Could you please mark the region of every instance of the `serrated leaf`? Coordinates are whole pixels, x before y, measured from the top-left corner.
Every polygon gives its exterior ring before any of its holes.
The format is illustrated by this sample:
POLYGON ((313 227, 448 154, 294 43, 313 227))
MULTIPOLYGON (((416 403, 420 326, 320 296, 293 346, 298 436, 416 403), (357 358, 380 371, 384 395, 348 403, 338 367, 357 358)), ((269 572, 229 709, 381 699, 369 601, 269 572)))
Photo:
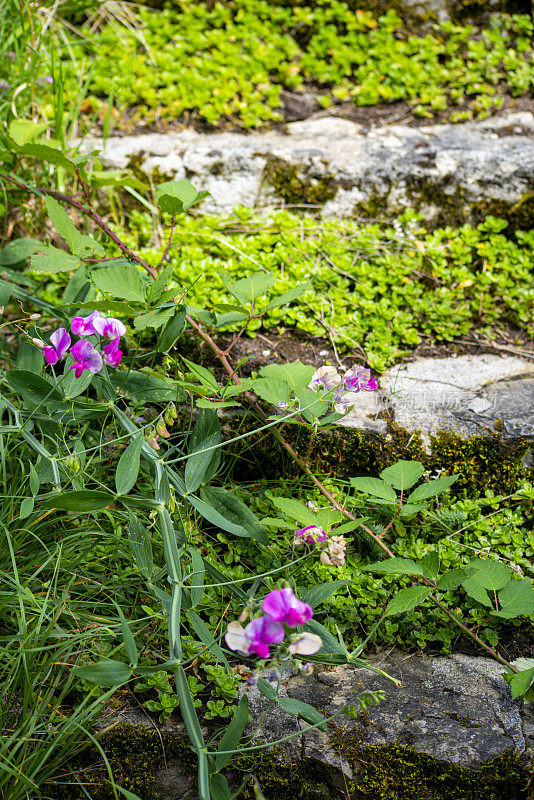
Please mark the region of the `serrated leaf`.
POLYGON ((73 303, 65 301, 64 305, 71 309, 80 309, 97 310, 107 316, 114 316, 121 315, 130 316, 135 314, 135 308, 124 302, 106 299, 104 300, 92 300, 85 302, 79 302, 73 303))
POLYGON ((393 503, 397 503, 397 495, 391 486, 391 485, 378 478, 366 477, 362 477, 358 478, 351 478, 350 481, 351 485, 357 490, 369 495, 389 501, 393 503))
POLYGON ((136 330, 141 331, 145 330, 149 328, 156 330, 160 328, 168 322, 176 311, 173 306, 166 308, 161 308, 154 309, 149 312, 136 317, 134 320, 134 326, 136 330))
POLYGON ((75 255, 69 254, 50 245, 42 245, 40 253, 35 254, 30 257, 30 269, 35 272, 54 273, 77 270, 82 264, 81 260, 75 255))
POLYGON ((227 288, 238 300, 241 304, 250 304, 267 292, 277 282, 277 277, 269 273, 259 272, 254 273, 247 277, 228 284, 227 288))
POLYGON ((271 364, 261 367, 260 372, 261 377, 280 379, 288 384, 293 390, 307 387, 311 380, 315 371, 313 366, 309 365, 304 365, 299 361, 283 364, 271 364))
POLYGON ((468 563, 465 567, 474 569, 473 577, 482 585, 493 592, 503 588, 511 579, 513 574, 512 570, 506 565, 495 560, 477 558, 468 563))
POLYGON ((423 571, 425 577, 431 580, 435 580, 439 574, 440 564, 440 559, 437 551, 431 551, 424 556, 420 561, 420 565, 423 571))
POLYGON ((391 616, 411 610, 417 606, 425 600, 431 592, 432 588, 422 587, 411 587, 411 588, 400 590, 392 599, 388 604, 385 612, 385 616, 391 616))
POLYGON ((0 266, 5 267, 9 267, 18 264, 27 259, 43 246, 42 242, 32 238, 19 238, 9 243, 0 250, 0 266))
POLYGON ((117 465, 115 477, 115 482, 117 494, 122 495, 126 495, 134 486, 137 480, 139 472, 141 453, 144 441, 143 434, 140 432, 129 444, 120 457, 117 465))
POLYGON ((299 402, 301 410, 302 416, 310 422, 312 422, 314 417, 322 417, 330 407, 330 402, 323 399, 319 393, 307 388, 295 388, 294 393, 296 398, 299 402))
POLYGON ((56 200, 50 196, 45 196, 45 202, 50 219, 54 227, 68 245, 72 253, 82 258, 87 256, 94 255, 102 258, 105 254, 105 251, 102 245, 91 237, 80 232, 73 223, 64 207, 56 200))
POLYGON ((68 158, 59 150, 47 144, 35 143, 28 143, 18 147, 19 154, 27 157, 36 158, 43 162, 47 162, 61 167, 71 174, 75 174, 75 168, 73 162, 68 158))
POLYGON ((400 460, 384 470, 380 474, 380 478, 390 484, 396 489, 404 491, 414 485, 424 473, 424 467, 421 463, 412 461, 400 460))
POLYGON ((472 573, 472 570, 460 569, 451 569, 444 573, 437 581, 437 587, 441 590, 445 591, 457 589, 472 573))
POLYGON ((416 503, 433 497, 447 490, 457 479, 457 475, 451 476, 441 476, 434 480, 416 487, 407 499, 407 503, 416 503))
POLYGON ((524 578, 520 580, 512 580, 498 592, 498 598, 500 610, 492 612, 494 616, 498 616, 506 619, 510 619, 519 616, 527 616, 534 615, 534 590, 530 578, 524 578))
POLYGON ((276 406, 280 402, 289 402, 291 394, 290 387, 286 381, 279 378, 259 378, 253 382, 253 390, 260 398, 271 404, 276 406))
POLYGON ((95 664, 83 667, 73 667, 73 671, 80 679, 89 681, 105 687, 112 687, 120 685, 127 682, 132 676, 132 670, 128 665, 122 662, 111 660, 104 660, 95 664))
POLYGON ((142 276, 137 268, 130 264, 120 262, 107 267, 101 267, 97 269, 93 269, 90 274, 91 280, 99 291, 109 295, 113 298, 119 298, 140 303, 144 303, 145 293, 145 286, 142 276))
POLYGON ((368 565, 360 566, 360 569, 364 571, 371 571, 380 574, 418 575, 424 575, 422 567, 412 560, 403 558, 390 558, 386 560, 372 563, 368 565))
POLYGON ((156 197, 157 203, 161 210, 167 213, 174 215, 182 213, 205 198, 209 193, 204 191, 198 192, 194 186, 186 179, 164 182, 158 185, 156 191, 156 197))
POLYGON ((272 504, 287 516, 305 526, 317 524, 316 514, 301 502, 292 498, 272 497, 272 504))
POLYGON ((485 606, 493 609, 493 605, 488 595, 486 588, 478 579, 479 573, 469 577, 462 582, 462 586, 468 595, 485 606))
POLYGON ((17 145, 21 146, 32 141, 46 131, 50 126, 49 122, 36 123, 28 119, 14 119, 10 121, 8 128, 8 133, 11 138, 17 145))
POLYGON ((203 386, 214 392, 218 392, 219 387, 216 379, 210 371, 203 366, 195 364, 182 356, 183 360, 190 372, 194 374, 203 386))
POLYGON ((533 690, 534 682, 534 666, 518 673, 503 673, 504 679, 509 683, 513 699, 520 698, 527 702, 534 700, 534 694, 533 690))

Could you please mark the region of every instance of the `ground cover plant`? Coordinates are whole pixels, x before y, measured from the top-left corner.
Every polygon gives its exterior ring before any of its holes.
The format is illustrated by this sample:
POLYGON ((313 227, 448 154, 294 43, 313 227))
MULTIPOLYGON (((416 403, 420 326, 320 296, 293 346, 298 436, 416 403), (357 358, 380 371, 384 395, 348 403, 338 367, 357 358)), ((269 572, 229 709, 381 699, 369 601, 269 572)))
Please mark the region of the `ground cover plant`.
MULTIPOLYGON (((265 667, 279 669, 290 663, 307 673, 313 663, 364 665, 363 650, 372 636, 393 644, 414 633, 418 642, 448 649, 457 630, 501 663, 515 696, 530 697, 534 666, 528 658, 513 662, 498 646, 504 628, 534 615, 530 537, 523 510, 532 506, 532 486, 525 482, 511 498, 489 493, 477 501, 436 504, 456 483, 456 475, 425 476, 421 463, 401 459, 376 476, 327 485, 295 451, 283 433, 292 425, 327 430, 377 384, 369 369, 358 365, 342 373, 329 364, 318 370, 300 363, 268 364, 246 378, 231 352, 257 315, 292 304, 308 289, 304 281, 280 292, 274 272, 264 269, 238 278, 224 273, 225 298, 191 305, 188 294, 172 285, 175 265, 160 257, 149 261, 109 228, 96 207, 88 157, 69 157, 48 143, 20 143, 5 137, 14 169, 3 180, 42 202, 55 232, 54 244, 33 239, 16 239, 0 252, 5 271, 0 286, 8 336, 3 342, 2 413, 3 480, 9 531, 15 526, 18 546, 5 548, 19 575, 16 598, 5 596, 2 624, 8 642, 15 620, 23 633, 27 620, 47 633, 39 641, 68 672, 70 696, 54 694, 63 752, 74 753, 91 740, 87 725, 108 691, 132 683, 146 708, 163 720, 179 710, 198 761, 198 784, 201 800, 227 800, 232 794, 223 772, 234 755, 268 747, 246 739, 247 697, 238 698, 239 673, 231 668, 245 660, 261 693, 288 713, 324 730, 327 719, 309 704, 285 700, 263 676, 265 667), (223 436, 217 412, 238 409, 253 415, 253 429, 274 437, 303 472, 298 486, 233 487, 223 455, 227 444, 247 439, 247 433, 223 436), (35 157, 58 165, 83 195, 28 185, 16 166, 35 157), (182 352, 185 332, 208 346, 221 367, 217 375, 182 352), (223 350, 215 339, 230 321, 241 327, 223 350), (486 508, 499 514, 495 543, 486 508), (200 720, 218 722, 206 740, 200 720), (77 228, 69 214, 71 208, 87 223, 77 228), (72 708, 81 720, 73 726, 72 708)), ((2 766, 2 781, 10 797, 43 790, 51 796, 61 783, 53 764, 43 771, 52 743, 42 722, 2 766)), ((166 253, 172 253, 178 220, 204 196, 186 181, 160 183, 156 198, 166 227, 166 253)), ((22 721, 38 716, 27 687, 12 676, 1 723, 19 740, 22 721)), ((27 638, 21 634, 2 654, 4 675, 20 675, 12 668, 14 648, 24 660, 27 638)), ((356 713, 357 707, 381 700, 378 693, 363 693, 339 713, 356 713)), ((113 792, 133 797, 109 778, 113 792)), ((37 671, 31 662, 22 675, 37 671)))
MULTIPOLYGON (((86 114, 87 125, 97 119, 108 120, 111 113, 128 125, 174 120, 251 128, 282 119, 283 92, 312 92, 321 108, 343 103, 365 106, 404 100, 417 116, 428 117, 448 109, 452 121, 484 116, 503 105, 503 95, 530 95, 532 88, 532 20, 526 15, 491 14, 483 27, 457 22, 429 23, 425 31, 410 31, 392 8, 383 14, 359 10, 337 0, 283 6, 260 0, 207 3, 184 0, 155 9, 139 8, 132 19, 129 5, 126 25, 117 25, 117 4, 105 4, 100 14, 88 7, 89 21, 83 26, 84 12, 75 4, 61 3, 41 9, 42 20, 49 18, 43 40, 58 56, 52 76, 44 70, 39 73, 41 86, 32 87, 33 96, 39 97, 44 116, 54 114, 53 93, 62 87, 65 106, 74 104, 86 114), (79 86, 83 85, 86 96, 80 97, 79 86)), ((0 69, 8 72, 3 83, 4 94, 29 90, 26 78, 15 87, 13 70, 7 61, 0 69)), ((16 64, 26 66, 27 53, 11 49, 16 64)))

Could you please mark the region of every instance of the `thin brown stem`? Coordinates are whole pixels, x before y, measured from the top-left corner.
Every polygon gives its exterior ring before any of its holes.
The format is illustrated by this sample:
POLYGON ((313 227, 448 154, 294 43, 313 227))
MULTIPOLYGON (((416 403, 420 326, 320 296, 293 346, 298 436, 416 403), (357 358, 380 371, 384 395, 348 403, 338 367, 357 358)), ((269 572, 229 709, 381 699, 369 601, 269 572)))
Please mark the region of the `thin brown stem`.
POLYGON ((158 264, 158 267, 164 263, 167 258, 172 242, 175 226, 176 217, 177 216, 173 215, 171 221, 171 228, 168 240, 164 252, 160 261, 158 264))

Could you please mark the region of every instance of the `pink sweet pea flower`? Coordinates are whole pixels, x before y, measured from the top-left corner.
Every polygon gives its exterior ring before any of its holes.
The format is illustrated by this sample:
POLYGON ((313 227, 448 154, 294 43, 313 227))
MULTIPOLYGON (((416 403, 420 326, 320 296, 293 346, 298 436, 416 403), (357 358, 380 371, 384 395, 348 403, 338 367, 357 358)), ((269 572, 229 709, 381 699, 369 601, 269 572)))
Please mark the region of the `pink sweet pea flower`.
POLYGON ((358 365, 346 371, 343 379, 347 388, 351 392, 358 392, 362 390, 367 391, 375 391, 377 388, 377 381, 373 378, 371 376, 370 370, 358 365))
POLYGON ((272 591, 267 595, 263 601, 262 606, 263 611, 271 617, 274 621, 287 624, 290 628, 305 624, 312 618, 313 614, 311 606, 299 600, 294 594, 292 589, 288 587, 281 589, 272 591))
POLYGON ((42 352, 48 365, 51 365, 55 364, 66 355, 71 343, 71 337, 65 328, 61 327, 51 334, 50 338, 51 346, 49 345, 42 348, 42 352))
POLYGON ((318 544, 326 541, 328 537, 324 530, 315 525, 310 525, 295 531, 295 537, 302 537, 307 544, 318 544))
POLYGON ((94 324, 95 320, 100 318, 99 312, 96 310, 86 317, 73 317, 71 324, 71 333, 82 336, 90 336, 96 334, 97 332, 94 324))
POLYGON ((334 366, 323 366, 316 370, 307 388, 314 389, 321 388, 325 391, 331 391, 342 382, 342 379, 334 366))
POLYGON ((75 363, 69 368, 74 369, 76 378, 79 378, 86 369, 94 374, 99 373, 103 366, 102 357, 89 341, 81 340, 71 347, 70 353, 75 363))
POLYGON ((120 364, 123 353, 119 348, 119 338, 116 338, 107 345, 103 347, 104 360, 108 365, 112 367, 116 367, 120 364))
POLYGON ((126 333, 126 326, 119 320, 112 317, 105 318, 100 316, 94 320, 94 328, 101 336, 105 336, 112 340, 118 339, 126 333))
POLYGON ((240 623, 236 621, 231 622, 228 626, 225 638, 226 643, 231 650, 237 650, 247 655, 253 653, 263 659, 270 658, 270 645, 282 643, 285 634, 283 627, 280 623, 275 621, 268 616, 263 616, 253 620, 243 629, 240 623))

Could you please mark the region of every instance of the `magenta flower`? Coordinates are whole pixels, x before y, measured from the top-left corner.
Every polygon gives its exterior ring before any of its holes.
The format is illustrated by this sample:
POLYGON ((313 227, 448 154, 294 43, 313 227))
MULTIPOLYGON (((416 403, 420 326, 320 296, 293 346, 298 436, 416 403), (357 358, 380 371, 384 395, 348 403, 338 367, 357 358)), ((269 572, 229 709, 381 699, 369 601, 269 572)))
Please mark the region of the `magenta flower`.
POLYGON ((324 530, 315 525, 310 525, 295 531, 295 537, 302 537, 307 544, 318 544, 326 541, 328 537, 324 530))
POLYGON ((126 333, 126 327, 121 321, 115 318, 111 317, 106 318, 99 316, 94 319, 94 328, 101 336, 105 336, 112 340, 118 339, 126 333))
POLYGON ((262 607, 263 611, 271 617, 274 621, 287 624, 290 628, 305 624, 312 618, 313 614, 311 606, 299 600, 294 594, 292 588, 285 588, 271 591, 263 600, 262 607))
POLYGON ((239 621, 234 621, 229 624, 224 639, 231 650, 238 651, 248 655, 254 653, 263 659, 270 658, 270 645, 282 643, 285 633, 283 627, 280 623, 273 620, 268 616, 263 616, 253 620, 243 629, 239 621))
POLYGON ((96 319, 100 318, 99 312, 95 310, 89 315, 85 317, 73 317, 71 324, 71 333, 82 336, 89 336, 97 333, 94 323, 96 319))
POLYGON ((70 353, 74 360, 74 364, 69 368, 74 369, 76 378, 79 378, 86 369, 94 374, 99 373, 103 366, 103 361, 100 354, 89 341, 81 340, 72 346, 70 353))
POLYGON ((53 344, 43 347, 42 350, 47 364, 51 365, 55 364, 66 355, 71 343, 71 337, 65 328, 60 327, 50 335, 50 342, 53 344))
POLYGON ((107 345, 103 347, 104 360, 108 365, 112 367, 116 367, 120 364, 123 353, 119 348, 119 338, 116 338, 107 345))
POLYGON ((362 390, 367 391, 375 391, 377 388, 377 381, 371 377, 370 369, 366 369, 360 365, 352 368, 346 371, 344 377, 345 384, 348 390, 352 392, 358 392, 362 390))

